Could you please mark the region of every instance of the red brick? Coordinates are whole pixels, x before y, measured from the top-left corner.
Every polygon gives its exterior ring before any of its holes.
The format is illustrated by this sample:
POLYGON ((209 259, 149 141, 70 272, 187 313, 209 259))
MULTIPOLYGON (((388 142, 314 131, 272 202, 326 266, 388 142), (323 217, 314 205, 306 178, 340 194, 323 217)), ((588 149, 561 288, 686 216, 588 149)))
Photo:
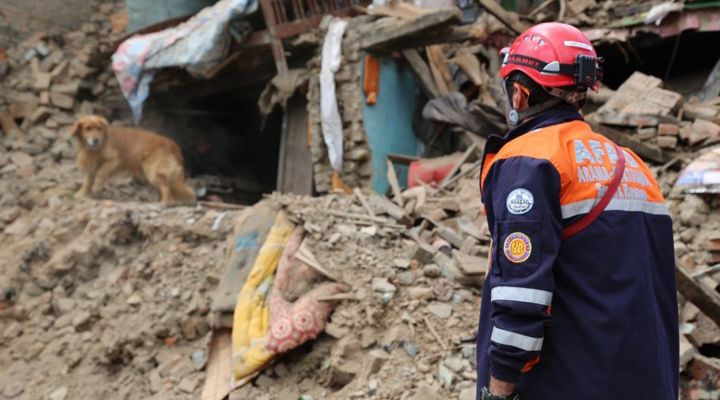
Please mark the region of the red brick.
POLYGON ((679 132, 679 127, 677 124, 669 123, 660 123, 658 126, 658 135, 663 135, 667 136, 669 135, 674 136, 678 136, 679 132))

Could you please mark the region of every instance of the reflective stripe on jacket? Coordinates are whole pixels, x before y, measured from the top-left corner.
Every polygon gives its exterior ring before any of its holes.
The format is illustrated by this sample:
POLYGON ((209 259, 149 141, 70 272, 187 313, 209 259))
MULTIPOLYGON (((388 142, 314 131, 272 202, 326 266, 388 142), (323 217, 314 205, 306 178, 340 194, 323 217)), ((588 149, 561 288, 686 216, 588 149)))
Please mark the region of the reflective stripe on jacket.
POLYGON ((602 214, 584 231, 563 241, 559 238, 563 228, 589 212, 601 196, 612 178, 617 157, 614 144, 591 129, 575 112, 566 109, 537 116, 530 125, 502 137, 492 136, 486 145, 481 180, 481 188, 492 238, 489 272, 483 291, 478 338, 478 389, 488 384, 490 375, 505 381, 516 382, 521 399, 678 399, 678 326, 672 222, 659 187, 648 168, 637 155, 624 148, 626 167, 620 187, 602 214))

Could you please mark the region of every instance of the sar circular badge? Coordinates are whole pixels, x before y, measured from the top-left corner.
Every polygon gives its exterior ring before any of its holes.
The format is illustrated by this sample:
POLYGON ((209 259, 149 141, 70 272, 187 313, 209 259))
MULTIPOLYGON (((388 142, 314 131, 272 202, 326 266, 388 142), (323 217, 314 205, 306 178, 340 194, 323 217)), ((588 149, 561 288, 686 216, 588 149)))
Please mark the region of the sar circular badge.
POLYGON ((508 235, 504 242, 503 248, 506 258, 513 263, 521 263, 526 261, 530 257, 532 249, 532 244, 529 237, 525 234, 520 232, 515 232, 508 235))
POLYGON ((508 210, 511 214, 518 215, 524 214, 531 210, 533 206, 534 202, 534 198, 532 194, 529 190, 522 188, 518 188, 511 191, 506 200, 506 206, 508 210))

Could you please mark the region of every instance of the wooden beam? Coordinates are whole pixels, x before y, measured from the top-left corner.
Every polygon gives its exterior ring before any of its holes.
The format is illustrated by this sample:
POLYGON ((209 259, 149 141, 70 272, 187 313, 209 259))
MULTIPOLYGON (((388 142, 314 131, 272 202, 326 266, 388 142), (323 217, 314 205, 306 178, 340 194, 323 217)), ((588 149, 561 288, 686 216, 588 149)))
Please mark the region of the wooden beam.
POLYGON ((713 290, 696 281, 685 268, 681 266, 678 260, 676 260, 676 277, 678 290, 685 298, 696 306, 706 315, 715 322, 716 325, 720 326, 720 294, 713 290))
POLYGON ((417 50, 409 48, 401 51, 403 55, 419 79, 423 90, 426 96, 431 99, 439 97, 438 90, 433 80, 430 69, 427 64, 420 55, 417 50))
POLYGON ((444 9, 419 17, 414 20, 380 29, 364 37, 361 42, 361 47, 368 49, 382 49, 407 39, 413 36, 427 31, 439 29, 459 23, 462 17, 460 11, 456 8, 452 9, 444 9))
POLYGON ((520 34, 528 28, 528 26, 521 22, 518 17, 517 14, 506 10, 498 3, 494 0, 478 0, 479 2, 485 9, 487 11, 494 16, 516 34, 520 34))
POLYGON ((458 161, 450 172, 445 177, 442 182, 439 186, 439 189, 444 189, 449 184, 453 177, 457 172, 461 170, 462 165, 471 157, 478 148, 478 147, 474 142, 464 153, 462 157, 458 161))
POLYGON ((663 152, 659 147, 636 140, 626 133, 613 128, 602 125, 589 119, 589 122, 594 131, 600 133, 616 143, 617 145, 629 148, 638 155, 644 159, 650 160, 659 163, 664 163, 669 161, 670 157, 667 153, 663 152))
POLYGON ((452 92, 455 92, 456 90, 448 62, 444 55, 441 45, 434 45, 426 47, 426 51, 430 67, 434 81, 440 95, 445 96, 452 92))
POLYGON ((404 204, 402 197, 401 192, 399 181, 393 164, 390 159, 386 158, 386 163, 387 169, 386 176, 387 174, 387 179, 393 194, 393 198, 395 203, 402 207, 404 204))

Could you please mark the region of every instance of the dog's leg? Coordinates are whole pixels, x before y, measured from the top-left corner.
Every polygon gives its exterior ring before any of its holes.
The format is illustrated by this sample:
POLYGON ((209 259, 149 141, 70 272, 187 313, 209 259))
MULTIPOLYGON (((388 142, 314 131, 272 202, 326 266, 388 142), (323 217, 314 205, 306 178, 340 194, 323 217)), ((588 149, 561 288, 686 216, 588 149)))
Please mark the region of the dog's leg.
POLYGON ((88 171, 85 177, 84 183, 79 190, 75 195, 75 198, 78 199, 90 195, 94 182, 96 178, 96 171, 88 171))
POLYGON ((99 191, 105 183, 109 177, 113 175, 117 170, 121 162, 113 160, 114 161, 109 161, 101 165, 97 172, 95 179, 94 185, 91 191, 99 191))

